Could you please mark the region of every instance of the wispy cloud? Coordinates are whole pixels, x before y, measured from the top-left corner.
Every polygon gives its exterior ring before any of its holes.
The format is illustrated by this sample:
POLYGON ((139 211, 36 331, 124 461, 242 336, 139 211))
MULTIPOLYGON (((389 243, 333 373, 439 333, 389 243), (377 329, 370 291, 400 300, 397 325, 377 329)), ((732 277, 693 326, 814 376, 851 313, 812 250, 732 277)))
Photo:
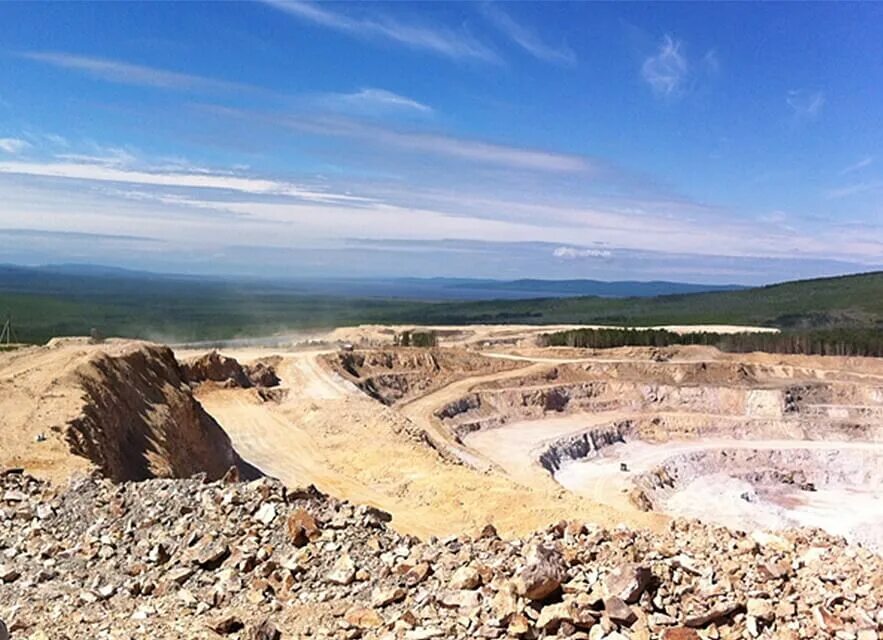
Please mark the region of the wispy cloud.
POLYGON ((333 30, 360 38, 384 40, 414 49, 427 51, 454 59, 473 59, 485 62, 498 63, 500 59, 493 50, 479 42, 464 29, 455 30, 403 23, 381 14, 369 17, 356 17, 333 11, 314 3, 295 0, 262 0, 267 4, 293 16, 333 30))
POLYGON ((536 58, 548 62, 571 65, 576 63, 576 55, 570 48, 565 45, 554 46, 542 41, 539 36, 516 21, 496 5, 488 4, 483 7, 484 14, 493 25, 520 47, 536 58))
POLYGON ((874 162, 874 156, 865 156, 856 162, 842 169, 839 173, 841 175, 846 175, 860 170, 870 165, 874 162))
POLYGON ((643 63, 641 70, 642 76, 656 94, 665 97, 671 97, 679 95, 683 90, 689 71, 688 61, 683 49, 683 43, 673 38, 669 35, 665 35, 656 53, 646 58, 643 63))
POLYGON ((14 174, 102 182, 120 183, 164 187, 221 190, 256 195, 287 196, 313 202, 343 202, 356 203, 370 200, 345 194, 327 193, 303 187, 292 183, 225 173, 156 172, 124 168, 107 164, 86 162, 0 162, 0 174, 14 174))
POLYGON ((235 118, 253 123, 260 122, 270 125, 318 135, 348 138, 399 149, 406 153, 427 153, 439 156, 472 162, 533 171, 581 174, 596 172, 602 168, 585 156, 508 145, 436 133, 400 130, 345 117, 296 117, 262 113, 214 105, 202 105, 202 109, 221 116, 235 118))
POLYGON ((611 251, 604 249, 582 248, 567 246, 561 246, 554 249, 553 254, 555 258, 571 260, 591 258, 608 258, 613 255, 611 251))
POLYGON ((872 182, 864 182, 837 188, 827 190, 824 194, 827 199, 840 199, 867 192, 883 189, 883 182, 878 181, 872 182))
POLYGON ((47 230, 24 228, 0 228, 0 235, 25 237, 34 238, 48 238, 52 239, 56 238, 90 240, 116 240, 146 242, 159 242, 158 240, 146 236, 123 234, 111 234, 69 231, 47 230))
POLYGON ((252 90, 256 88, 245 84, 223 81, 195 75, 171 71, 119 61, 60 52, 29 51, 18 54, 22 57, 61 68, 77 71, 92 77, 115 83, 166 89, 189 91, 223 91, 252 90))
POLYGON ((549 172, 579 173, 590 172, 595 168, 591 162, 581 156, 506 145, 434 133, 410 132, 381 127, 351 120, 326 118, 311 121, 299 120, 289 120, 292 126, 323 134, 344 136, 361 139, 399 148, 411 152, 419 152, 476 162, 516 168, 549 172))
POLYGON ((821 91, 809 91, 800 89, 789 91, 786 100, 787 105, 792 109, 794 115, 798 120, 809 121, 817 119, 821 113, 825 104, 825 94, 821 91))
POLYGON ((55 155, 55 158, 68 161, 91 164, 115 166, 125 166, 133 164, 136 160, 136 156, 128 150, 114 147, 101 148, 96 145, 93 153, 62 153, 55 155))
POLYGON ((26 140, 8 137, 6 138, 0 138, 0 151, 10 154, 18 154, 32 146, 26 140))
POLYGON ((650 87, 656 96, 668 100, 677 99, 699 88, 703 83, 719 73, 721 65, 717 50, 709 49, 702 57, 692 59, 688 56, 686 43, 666 33, 655 52, 644 59, 641 68, 641 77, 650 87))
POLYGON ((712 73, 716 73, 720 71, 720 61, 716 49, 711 49, 703 56, 702 61, 707 70, 712 73))
POLYGON ((321 101, 325 106, 335 109, 365 113, 373 113, 389 111, 408 111, 423 114, 433 113, 432 107, 411 98, 382 89, 372 88, 364 88, 356 92, 351 93, 329 94, 323 95, 321 101))

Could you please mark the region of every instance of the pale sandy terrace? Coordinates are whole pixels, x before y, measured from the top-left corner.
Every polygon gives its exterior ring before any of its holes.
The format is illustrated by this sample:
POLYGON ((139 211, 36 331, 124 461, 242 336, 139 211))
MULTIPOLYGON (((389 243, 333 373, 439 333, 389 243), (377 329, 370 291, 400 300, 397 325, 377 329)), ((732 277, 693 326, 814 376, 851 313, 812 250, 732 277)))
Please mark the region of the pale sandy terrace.
MULTIPOLYGON (((750 483, 719 472, 700 476, 677 490, 665 500, 662 509, 670 515, 713 521, 735 529, 775 529, 797 526, 819 527, 835 534, 874 543, 878 548, 883 542, 883 486, 853 486, 841 482, 810 492, 782 486, 759 492, 748 502, 742 494, 755 494, 755 488, 750 483)), ((715 438, 698 441, 679 441, 657 444, 636 441, 608 446, 596 457, 566 464, 555 474, 556 480, 571 491, 614 506, 624 506, 632 475, 649 471, 675 456, 706 450, 797 451, 807 450, 841 452, 847 451, 883 453, 883 443, 843 441, 745 440, 715 438), (620 463, 627 463, 629 472, 620 471, 620 463)))
MULTIPOLYGON (((811 526, 880 546, 883 541, 883 488, 842 485, 822 488, 813 492, 781 487, 746 501, 742 495, 755 492, 751 484, 722 473, 708 473, 680 488, 664 502, 663 511, 670 515, 709 520, 738 529, 776 529, 791 526, 811 526)), ((831 451, 875 451, 883 455, 883 443, 843 441, 755 440, 714 438, 695 441, 677 441, 655 444, 638 441, 611 445, 592 458, 567 463, 553 476, 564 488, 622 511, 634 508, 628 497, 634 475, 650 471, 674 456, 713 449, 773 451, 804 450, 831 451), (628 472, 621 471, 621 462, 627 464, 628 472)), ((522 482, 529 482, 548 472, 537 463, 538 456, 551 441, 621 420, 625 415, 617 411, 512 423, 499 428, 468 434, 465 442, 522 482)))

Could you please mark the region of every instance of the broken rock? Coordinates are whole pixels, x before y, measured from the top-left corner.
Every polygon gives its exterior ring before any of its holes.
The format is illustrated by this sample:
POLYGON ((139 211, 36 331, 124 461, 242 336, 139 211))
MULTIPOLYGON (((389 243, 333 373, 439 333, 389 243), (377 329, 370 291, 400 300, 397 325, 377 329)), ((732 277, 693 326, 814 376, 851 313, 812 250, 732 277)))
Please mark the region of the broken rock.
POLYGON ((617 568, 607 576, 605 584, 608 595, 620 598, 628 604, 635 604, 647 588, 652 584, 654 577, 652 572, 649 568, 636 564, 626 564, 617 568))
POLYGON ((520 573, 518 580, 520 594, 533 601, 543 600, 557 591, 560 587, 565 575, 564 561, 560 553, 553 547, 542 545, 536 545, 531 552, 527 564, 520 573))

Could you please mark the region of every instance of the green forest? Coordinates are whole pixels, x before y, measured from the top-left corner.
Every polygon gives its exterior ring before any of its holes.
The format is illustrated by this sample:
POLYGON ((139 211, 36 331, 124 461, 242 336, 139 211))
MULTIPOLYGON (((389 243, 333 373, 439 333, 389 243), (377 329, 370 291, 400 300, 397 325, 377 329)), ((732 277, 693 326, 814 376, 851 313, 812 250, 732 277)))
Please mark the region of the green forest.
POLYGON ((598 349, 628 346, 640 346, 663 347, 675 345, 709 345, 728 352, 761 352, 788 354, 883 357, 883 331, 875 329, 840 328, 819 330, 785 331, 778 333, 743 333, 725 334, 709 332, 693 332, 681 334, 665 330, 605 329, 578 329, 547 334, 543 337, 546 346, 561 346, 598 349))
MULTIPOLYGON (((776 327, 791 332, 857 329, 883 329, 883 272, 793 282, 742 290, 635 298, 572 297, 523 300, 452 301, 436 302, 376 297, 370 298, 298 294, 266 283, 166 278, 137 274, 122 277, 76 276, 0 268, 0 324, 10 317, 18 342, 42 343, 55 336, 88 335, 93 328, 106 336, 144 338, 167 342, 183 342, 263 336, 367 323, 390 324, 595 324, 636 327, 677 324, 731 324, 776 327)), ((864 339, 871 342, 873 331, 864 339)), ((820 339, 827 334, 813 333, 820 339)))

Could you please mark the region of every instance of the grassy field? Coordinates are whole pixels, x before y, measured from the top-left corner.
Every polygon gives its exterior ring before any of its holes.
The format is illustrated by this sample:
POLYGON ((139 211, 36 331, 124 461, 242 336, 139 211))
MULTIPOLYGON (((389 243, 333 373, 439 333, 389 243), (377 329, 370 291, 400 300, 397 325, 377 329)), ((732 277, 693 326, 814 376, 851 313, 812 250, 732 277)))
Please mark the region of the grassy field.
POLYGON ((87 335, 93 327, 106 336, 140 337, 170 342, 224 339, 363 323, 465 324, 470 323, 574 323, 644 325, 717 323, 748 324, 794 328, 844 326, 883 327, 883 272, 796 282, 748 290, 643 298, 576 298, 503 301, 430 303, 402 300, 350 298, 295 294, 277 288, 192 279, 179 280, 130 275, 125 277, 31 275, 0 278, 0 322, 10 315, 19 341, 39 344, 57 335, 87 335))

